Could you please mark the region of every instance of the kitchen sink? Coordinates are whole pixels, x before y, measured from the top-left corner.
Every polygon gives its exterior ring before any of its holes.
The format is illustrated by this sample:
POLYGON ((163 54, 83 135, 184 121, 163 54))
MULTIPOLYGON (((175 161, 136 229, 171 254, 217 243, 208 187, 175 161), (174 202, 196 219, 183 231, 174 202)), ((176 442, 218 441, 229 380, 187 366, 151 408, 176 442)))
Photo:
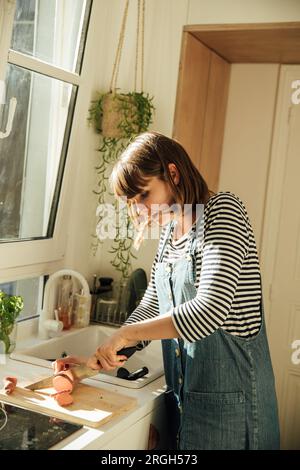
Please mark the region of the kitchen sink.
MULTIPOLYGON (((102 342, 114 332, 116 328, 100 325, 92 325, 81 329, 73 329, 62 334, 61 336, 47 340, 42 341, 34 346, 12 352, 10 356, 11 359, 48 368, 52 370, 51 362, 66 355, 91 356, 102 342)), ((149 373, 135 380, 128 380, 117 377, 117 369, 110 371, 104 371, 89 379, 121 386, 128 388, 141 388, 164 374, 161 346, 161 341, 152 341, 147 347, 140 351, 135 352, 123 365, 130 373, 134 372, 146 366, 149 373)))

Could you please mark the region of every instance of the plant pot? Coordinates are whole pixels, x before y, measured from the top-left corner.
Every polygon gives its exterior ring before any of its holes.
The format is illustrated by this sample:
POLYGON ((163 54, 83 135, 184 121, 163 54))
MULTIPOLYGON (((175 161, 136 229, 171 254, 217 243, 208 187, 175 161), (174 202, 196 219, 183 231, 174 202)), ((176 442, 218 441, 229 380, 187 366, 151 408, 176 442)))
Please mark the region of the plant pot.
POLYGON ((130 128, 131 133, 139 133, 139 125, 136 123, 138 111, 134 96, 114 93, 108 93, 103 97, 102 106, 103 113, 101 126, 102 130, 102 135, 107 138, 124 138, 128 136, 128 130, 125 129, 126 125, 131 127, 130 128))

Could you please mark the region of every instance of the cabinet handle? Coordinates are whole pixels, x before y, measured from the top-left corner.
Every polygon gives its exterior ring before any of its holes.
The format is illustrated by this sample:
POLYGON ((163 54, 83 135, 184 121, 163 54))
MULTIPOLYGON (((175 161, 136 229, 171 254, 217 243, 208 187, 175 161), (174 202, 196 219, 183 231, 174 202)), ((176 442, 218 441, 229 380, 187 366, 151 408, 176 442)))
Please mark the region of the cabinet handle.
POLYGON ((156 427, 152 424, 150 424, 149 431, 148 445, 147 450, 152 450, 157 449, 159 444, 160 438, 159 432, 156 427))

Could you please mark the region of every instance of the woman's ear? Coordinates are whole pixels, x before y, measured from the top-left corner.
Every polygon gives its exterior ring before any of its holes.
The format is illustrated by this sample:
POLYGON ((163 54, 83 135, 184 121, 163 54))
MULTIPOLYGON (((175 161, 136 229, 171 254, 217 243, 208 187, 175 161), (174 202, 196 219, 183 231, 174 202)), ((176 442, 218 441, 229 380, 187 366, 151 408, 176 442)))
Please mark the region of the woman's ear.
POLYGON ((168 166, 168 170, 169 168, 170 175, 175 185, 178 185, 180 180, 180 175, 178 170, 175 164, 173 163, 169 163, 168 166))

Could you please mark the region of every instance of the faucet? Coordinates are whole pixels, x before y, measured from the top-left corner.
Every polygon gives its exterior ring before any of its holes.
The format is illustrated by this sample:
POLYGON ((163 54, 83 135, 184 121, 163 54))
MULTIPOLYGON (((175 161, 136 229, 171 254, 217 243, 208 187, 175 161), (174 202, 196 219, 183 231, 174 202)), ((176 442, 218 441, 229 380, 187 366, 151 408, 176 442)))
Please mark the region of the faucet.
POLYGON ((54 312, 55 308, 55 296, 53 291, 56 284, 55 283, 58 279, 64 275, 70 275, 78 281, 81 285, 83 292, 87 299, 87 306, 90 312, 91 304, 91 296, 89 286, 85 278, 79 272, 69 269, 63 269, 51 274, 45 286, 44 295, 43 307, 40 313, 39 320, 38 334, 41 339, 49 339, 49 334, 52 336, 49 330, 49 320, 55 320, 54 312))

